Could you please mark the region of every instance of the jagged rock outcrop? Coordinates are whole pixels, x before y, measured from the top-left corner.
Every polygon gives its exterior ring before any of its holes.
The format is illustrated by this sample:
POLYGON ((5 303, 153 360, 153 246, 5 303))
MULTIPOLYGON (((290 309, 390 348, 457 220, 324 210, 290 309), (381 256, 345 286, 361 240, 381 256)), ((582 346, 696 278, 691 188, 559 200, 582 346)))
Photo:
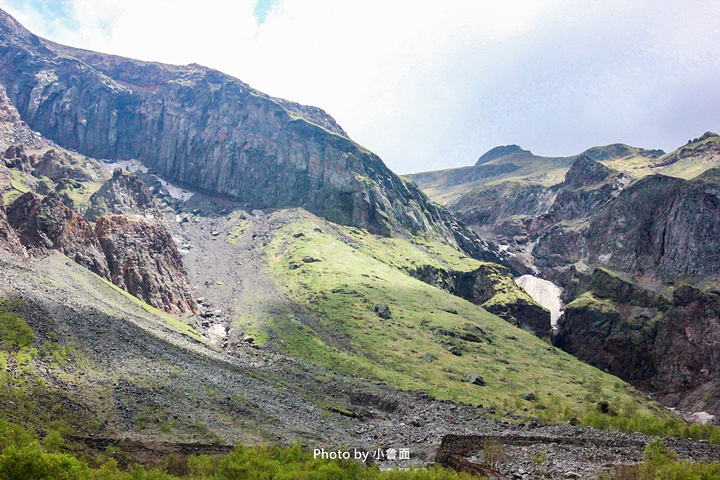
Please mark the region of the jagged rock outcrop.
POLYGON ((161 227, 140 222, 133 222, 122 216, 100 217, 94 229, 83 217, 63 204, 59 196, 53 192, 43 198, 29 191, 15 200, 8 208, 6 223, 4 208, 0 213, 0 241, 5 249, 21 255, 25 250, 34 256, 42 256, 49 250, 58 250, 74 261, 156 307, 171 312, 197 312, 197 306, 192 298, 179 254, 169 234, 161 227))
POLYGON ((16 254, 25 254, 25 250, 13 228, 9 224, 7 220, 6 210, 3 202, 0 200, 0 248, 16 254))
POLYGON ((81 161, 64 151, 50 148, 41 153, 26 153, 27 146, 23 144, 15 144, 6 149, 2 156, 5 166, 29 173, 36 178, 46 177, 55 182, 71 181, 78 182, 97 181, 103 179, 103 174, 97 162, 92 162, 87 159, 81 161))
POLYGON ((647 318, 640 315, 632 319, 627 318, 611 300, 597 297, 591 293, 587 292, 568 304, 558 322, 558 330, 554 339, 555 345, 582 360, 603 370, 614 374, 628 381, 636 383, 646 379, 655 373, 652 353, 648 348, 652 343, 655 333, 647 318))
POLYGON ((438 287, 482 307, 492 313, 519 327, 530 330, 541 338, 550 337, 551 333, 551 325, 550 312, 538 304, 514 282, 509 270, 503 266, 491 264, 483 264, 477 269, 470 271, 458 271, 446 269, 430 265, 423 265, 407 272, 413 277, 424 282, 438 287))
POLYGON ((617 195, 631 181, 630 177, 607 167, 585 156, 580 156, 573 162, 562 183, 549 187, 534 183, 511 181, 496 183, 479 188, 462 196, 451 203, 448 207, 459 219, 473 227, 477 231, 507 244, 524 245, 542 235, 562 222, 577 222, 594 214, 617 195))
POLYGON ((171 180, 204 191, 228 195, 256 207, 302 207, 333 222, 361 227, 379 235, 410 234, 433 236, 459 247, 477 259, 504 262, 505 255, 479 239, 470 229, 455 221, 445 210, 432 203, 417 187, 393 174, 378 157, 347 138, 331 117, 318 110, 269 97, 232 77, 198 65, 175 66, 143 62, 61 46, 32 35, 4 12, 0 12, 0 61, 9 68, 0 69, 0 79, 23 119, 35 130, 62 145, 96 158, 138 159, 159 174, 171 180))
POLYGON ((198 307, 192 298, 180 255, 169 233, 161 227, 143 222, 130 220, 124 216, 112 215, 98 218, 95 228, 100 243, 107 257, 109 270, 109 277, 113 283, 155 307, 169 311, 184 313, 188 312, 197 313, 198 307))
POLYGON ((720 291, 714 290, 704 291, 688 285, 681 285, 674 290, 673 299, 662 308, 644 306, 653 295, 651 291, 639 294, 642 289, 634 285, 629 289, 637 291, 622 300, 622 295, 613 290, 614 298, 604 298, 594 292, 587 292, 568 304, 558 324, 559 329, 554 341, 557 346, 585 361, 653 393, 665 405, 691 411, 708 411, 715 414, 720 413, 720 351, 717 346, 720 341, 720 291))
POLYGON ((673 296, 673 308, 658 323, 655 338, 651 348, 655 364, 656 374, 649 380, 663 403, 690 411, 699 411, 706 410, 720 415, 720 333, 720 291, 716 290, 703 291, 688 285, 682 285, 675 289, 673 296))
POLYGON ((561 244, 567 245, 569 241, 559 236, 568 233, 561 230, 550 231, 539 240, 534 252, 545 263, 555 265, 569 264, 582 260, 587 264, 603 266, 622 272, 647 284, 658 282, 672 284, 682 279, 720 281, 720 258, 717 254, 720 238, 720 186, 717 173, 714 169, 691 181, 659 175, 648 176, 634 183, 619 194, 617 198, 592 217, 587 227, 574 232, 572 254, 566 257, 554 247, 561 244))
POLYGON ((89 207, 85 214, 86 218, 94 222, 100 217, 106 215, 122 215, 150 220, 160 219, 161 215, 156 202, 146 184, 133 173, 124 171, 120 168, 116 168, 111 179, 105 182, 100 189, 89 198, 89 207))
POLYGON ((43 198, 29 191, 16 199, 7 209, 8 222, 16 232, 21 242, 31 255, 41 255, 47 250, 58 250, 77 263, 89 269, 102 277, 109 278, 109 272, 105 255, 92 228, 84 218, 63 204, 59 196, 53 192, 43 198))

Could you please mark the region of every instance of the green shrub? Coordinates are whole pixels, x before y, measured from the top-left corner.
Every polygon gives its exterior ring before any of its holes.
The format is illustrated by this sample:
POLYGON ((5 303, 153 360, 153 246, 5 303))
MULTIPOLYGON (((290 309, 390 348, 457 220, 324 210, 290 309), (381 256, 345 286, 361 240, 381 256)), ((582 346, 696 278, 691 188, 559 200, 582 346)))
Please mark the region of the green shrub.
POLYGON ((15 348, 23 348, 31 345, 34 340, 33 332, 25 322, 22 317, 14 313, 4 312, 0 312, 0 342, 6 349, 15 348))
POLYGON ((89 478, 89 470, 87 466, 72 456, 64 454, 46 454, 38 442, 33 442, 28 445, 21 447, 13 444, 5 448, 0 458, 0 477, 4 480, 84 480, 89 478))

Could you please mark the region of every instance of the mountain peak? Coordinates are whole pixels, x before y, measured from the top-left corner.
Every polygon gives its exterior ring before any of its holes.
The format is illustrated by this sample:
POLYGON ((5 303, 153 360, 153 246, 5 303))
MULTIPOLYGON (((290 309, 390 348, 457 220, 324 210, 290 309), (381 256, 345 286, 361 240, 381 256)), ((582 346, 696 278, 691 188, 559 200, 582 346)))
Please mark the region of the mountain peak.
POLYGON ((514 144, 512 145, 508 145, 495 147, 490 150, 481 156, 476 163, 476 166, 484 164, 496 159, 509 155, 519 153, 524 153, 531 154, 531 152, 527 150, 523 150, 520 146, 514 144))
POLYGON ((616 171, 603 165, 587 156, 582 155, 574 162, 566 174, 564 184, 567 186, 577 188, 590 185, 595 185, 603 182, 612 175, 616 171))

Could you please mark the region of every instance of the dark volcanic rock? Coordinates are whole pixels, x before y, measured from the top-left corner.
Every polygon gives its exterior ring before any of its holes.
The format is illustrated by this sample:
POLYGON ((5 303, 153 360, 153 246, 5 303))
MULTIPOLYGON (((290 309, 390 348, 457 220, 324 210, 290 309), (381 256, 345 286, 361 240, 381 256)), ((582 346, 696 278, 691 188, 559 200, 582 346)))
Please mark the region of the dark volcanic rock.
POLYGON ((657 399, 668 406, 690 411, 706 410, 714 414, 720 413, 720 351, 717 346, 720 342, 720 293, 713 290, 705 291, 684 284, 674 289, 672 304, 658 295, 617 279, 606 273, 593 280, 593 293, 587 292, 568 304, 564 313, 558 322, 558 331, 554 339, 555 345, 583 360, 657 395, 657 399), (601 278, 610 279, 602 285, 601 278), (601 295, 611 294, 610 298, 601 295))
POLYGON ((720 411, 720 350, 720 295, 716 292, 703 292, 686 284, 674 290, 674 306, 658 324, 652 351, 657 373, 650 379, 654 388, 661 393, 660 400, 665 404, 675 406, 683 410, 694 411, 706 410, 717 415, 720 411))
POLYGON ((672 283, 684 278, 691 279, 717 278, 720 271, 720 258, 717 254, 720 243, 720 183, 703 180, 688 181, 677 178, 654 175, 642 179, 626 189, 615 200, 594 217, 586 233, 586 260, 588 264, 605 265, 619 271, 642 278, 672 283))
POLYGON ((595 213, 588 216, 585 223, 571 227, 559 224, 545 229, 538 239, 533 252, 540 267, 557 267, 581 261, 588 265, 604 266, 623 273, 646 285, 657 283, 674 284, 683 279, 695 281, 720 280, 720 257, 717 253, 720 242, 720 179, 713 169, 690 181, 679 178, 654 175, 638 180, 604 202, 594 202, 595 213))
MULTIPOLYGON (((482 186, 453 201, 448 207, 458 218, 480 232, 493 236, 503 243, 522 244, 546 235, 553 229, 562 228, 561 234, 569 230, 567 223, 578 223, 596 213, 616 197, 630 181, 630 177, 609 168, 585 156, 581 156, 573 162, 562 183, 549 187, 533 183, 510 181, 482 186)), ((541 238, 537 252, 533 252, 541 265, 545 263, 555 265, 552 261, 546 261, 546 255, 555 255, 554 245, 545 245, 541 238)), ((577 252, 573 244, 551 236, 553 244, 568 245, 572 252, 577 252)))
POLYGON ((32 35, 4 12, 0 12, 0 61, 7 66, 0 70, 0 79, 23 119, 35 130, 66 147, 96 158, 137 158, 160 175, 196 189, 231 196, 258 208, 302 207, 333 222, 366 228, 371 232, 384 235, 409 233, 437 237, 482 260, 501 262, 507 257, 478 238, 476 234, 432 202, 414 185, 391 172, 378 157, 347 138, 331 117, 320 110, 269 97, 228 75, 197 65, 175 66, 143 62, 61 46, 32 35))
POLYGON ((499 265, 485 264, 472 271, 458 271, 445 269, 431 265, 424 265, 407 272, 413 277, 426 283, 431 284, 482 307, 494 314, 519 327, 529 329, 541 338, 550 336, 551 332, 550 314, 548 310, 536 303, 516 285, 508 269, 499 265))
POLYGON ((185 272, 183 268, 180 255, 168 232, 161 227, 137 221, 133 221, 121 216, 103 216, 98 219, 95 230, 108 260, 111 281, 130 293, 142 299, 152 306, 172 312, 197 312, 197 306, 191 295, 185 272))
POLYGON ((563 186, 576 189, 587 186, 603 183, 617 172, 586 156, 580 156, 573 164, 566 174, 563 186))
POLYGON ((161 216, 154 198, 145 184, 134 173, 126 172, 118 167, 113 173, 113 177, 104 183, 102 187, 89 198, 90 206, 85 215, 90 221, 96 221, 100 216, 109 215, 121 215, 142 217, 148 219, 159 219, 161 216))
POLYGON ((591 294, 585 294, 569 304, 558 322, 558 330, 554 340, 555 345, 582 360, 603 370, 614 374, 628 381, 641 381, 654 374, 652 354, 648 347, 652 344, 655 333, 653 327, 642 321, 629 322, 609 300, 597 298, 591 294))
POLYGON ((51 249, 58 250, 79 264, 89 269, 102 277, 109 278, 109 272, 104 253, 92 228, 85 219, 64 205, 58 195, 53 193, 43 198, 29 191, 16 199, 9 207, 7 213, 8 222, 16 231, 21 242, 31 254, 40 255, 46 250, 51 249))

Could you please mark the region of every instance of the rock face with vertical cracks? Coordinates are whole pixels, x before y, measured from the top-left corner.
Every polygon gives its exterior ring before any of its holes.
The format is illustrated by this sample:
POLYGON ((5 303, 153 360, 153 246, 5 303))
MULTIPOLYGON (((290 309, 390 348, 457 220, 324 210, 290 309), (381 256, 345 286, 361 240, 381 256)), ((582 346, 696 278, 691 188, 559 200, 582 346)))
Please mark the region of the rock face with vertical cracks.
POLYGON ((128 292, 142 299, 152 306, 170 311, 185 312, 197 312, 197 305, 191 296, 180 255, 168 232, 161 227, 138 221, 133 221, 119 215, 98 217, 95 231, 107 257, 111 281, 128 292))
POLYGON ((333 222, 360 227, 380 235, 409 234, 436 237, 485 261, 505 262, 505 255, 485 242, 440 207, 430 202, 418 188, 391 172, 377 156, 350 140, 336 122, 321 110, 270 97, 225 74, 198 65, 176 66, 144 62, 65 47, 34 36, 4 12, 0 12, 0 63, 0 80, 23 119, 35 130, 62 145, 96 158, 137 159, 167 179, 199 190, 231 196, 257 208, 302 207, 333 222))
POLYGON ((555 345, 583 360, 655 394, 657 399, 668 406, 691 411, 706 411, 716 414, 720 413, 720 350, 716 347, 720 341, 720 292, 714 287, 704 290, 685 284, 675 287, 671 301, 663 295, 645 289, 604 269, 598 268, 589 276, 574 277, 580 291, 587 290, 569 303, 558 323, 559 329, 554 339, 555 345))

